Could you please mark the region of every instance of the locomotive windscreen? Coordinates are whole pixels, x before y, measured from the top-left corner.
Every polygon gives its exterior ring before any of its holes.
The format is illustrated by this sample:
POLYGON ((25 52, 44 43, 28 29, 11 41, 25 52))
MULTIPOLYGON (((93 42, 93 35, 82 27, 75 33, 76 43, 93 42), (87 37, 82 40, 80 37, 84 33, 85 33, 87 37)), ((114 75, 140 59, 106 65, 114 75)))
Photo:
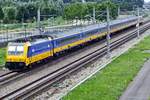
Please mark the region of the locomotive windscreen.
POLYGON ((8 55, 22 55, 24 50, 24 49, 23 45, 9 45, 8 48, 8 55))

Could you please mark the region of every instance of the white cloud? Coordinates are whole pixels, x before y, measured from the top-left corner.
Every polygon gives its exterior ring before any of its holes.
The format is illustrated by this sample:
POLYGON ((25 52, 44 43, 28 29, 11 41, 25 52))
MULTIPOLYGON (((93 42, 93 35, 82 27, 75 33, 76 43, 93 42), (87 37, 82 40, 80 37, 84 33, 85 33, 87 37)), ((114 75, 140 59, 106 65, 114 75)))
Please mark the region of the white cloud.
POLYGON ((146 2, 150 2, 150 0, 143 0, 146 2))

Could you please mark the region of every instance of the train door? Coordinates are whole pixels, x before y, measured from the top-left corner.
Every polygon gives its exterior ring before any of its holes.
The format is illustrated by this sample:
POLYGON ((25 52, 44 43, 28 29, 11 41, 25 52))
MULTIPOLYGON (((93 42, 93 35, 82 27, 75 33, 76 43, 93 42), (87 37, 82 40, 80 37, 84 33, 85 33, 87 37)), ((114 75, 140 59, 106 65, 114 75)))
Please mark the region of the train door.
POLYGON ((29 67, 30 67, 33 61, 32 58, 33 53, 33 49, 30 45, 28 48, 28 63, 29 67))
POLYGON ((51 51, 51 55, 54 56, 54 41, 53 40, 50 42, 51 46, 51 50, 49 51, 51 51))

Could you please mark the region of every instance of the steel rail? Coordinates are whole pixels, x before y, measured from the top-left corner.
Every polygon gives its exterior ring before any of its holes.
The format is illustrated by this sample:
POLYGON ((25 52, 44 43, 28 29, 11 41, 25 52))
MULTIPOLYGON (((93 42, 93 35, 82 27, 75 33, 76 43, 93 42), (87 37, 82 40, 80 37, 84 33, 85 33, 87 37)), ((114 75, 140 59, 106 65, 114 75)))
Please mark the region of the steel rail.
POLYGON ((10 72, 5 73, 1 75, 0 76, 0 83, 18 74, 17 73, 17 72, 10 71, 10 72))
MULTIPOLYGON (((25 86, 18 89, 0 98, 3 99, 14 99, 25 98, 23 99, 30 97, 34 95, 38 92, 41 91, 47 87, 52 85, 52 84, 56 82, 73 72, 79 69, 86 64, 87 64, 92 61, 106 54, 106 49, 107 49, 105 45, 104 47, 100 48, 93 52, 79 59, 74 61, 67 65, 66 65, 59 69, 35 81, 30 83, 30 84, 25 85, 25 86)), ((130 34, 115 41, 111 43, 111 50, 113 50, 118 47, 125 43, 126 42, 136 37, 137 35, 137 30, 136 30, 130 34)), ((149 24, 145 26, 141 29, 140 30, 140 34, 141 34, 145 31, 150 27, 150 24, 149 24)))
POLYGON ((13 72, 9 74, 4 76, 1 78, 0 79, 0 87, 4 86, 5 85, 9 84, 14 81, 18 79, 23 77, 26 73, 24 72, 13 72))
MULTIPOLYGON (((11 71, 7 71, 9 72, 5 72, 5 73, 0 75, 0 77, 6 76, 7 75, 13 72, 11 71)), ((4 67, 3 65, 2 67, 4 67)))

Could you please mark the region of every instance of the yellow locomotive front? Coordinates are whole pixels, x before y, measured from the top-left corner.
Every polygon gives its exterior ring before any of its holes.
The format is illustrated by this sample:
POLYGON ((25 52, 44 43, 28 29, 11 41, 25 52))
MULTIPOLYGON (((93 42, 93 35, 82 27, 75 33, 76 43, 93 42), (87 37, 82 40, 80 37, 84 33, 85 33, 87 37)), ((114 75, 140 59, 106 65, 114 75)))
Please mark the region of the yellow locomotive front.
POLYGON ((25 61, 26 63, 26 56, 27 58, 26 54, 27 56, 26 51, 26 47, 25 43, 9 43, 7 49, 6 61, 5 66, 7 68, 10 70, 17 70, 24 69, 24 68, 26 65, 25 61))

